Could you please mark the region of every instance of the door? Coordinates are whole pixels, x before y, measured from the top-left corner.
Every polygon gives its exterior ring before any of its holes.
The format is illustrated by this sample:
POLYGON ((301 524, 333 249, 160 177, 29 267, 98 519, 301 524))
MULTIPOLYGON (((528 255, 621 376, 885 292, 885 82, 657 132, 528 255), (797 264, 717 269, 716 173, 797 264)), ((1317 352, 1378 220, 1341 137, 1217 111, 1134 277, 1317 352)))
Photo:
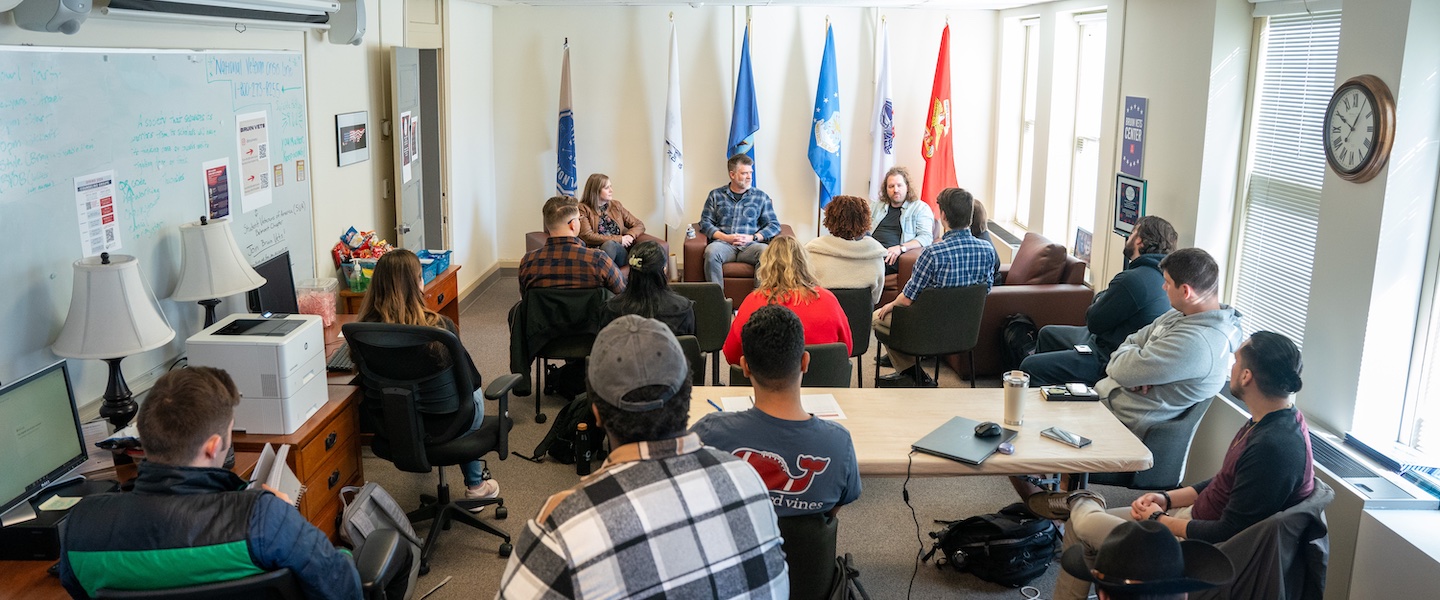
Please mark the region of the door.
POLYGON ((426 248, 425 241, 424 162, 439 159, 433 152, 424 152, 420 140, 427 116, 422 109, 420 49, 392 46, 391 66, 392 146, 393 150, 396 188, 396 246, 414 250, 426 248))

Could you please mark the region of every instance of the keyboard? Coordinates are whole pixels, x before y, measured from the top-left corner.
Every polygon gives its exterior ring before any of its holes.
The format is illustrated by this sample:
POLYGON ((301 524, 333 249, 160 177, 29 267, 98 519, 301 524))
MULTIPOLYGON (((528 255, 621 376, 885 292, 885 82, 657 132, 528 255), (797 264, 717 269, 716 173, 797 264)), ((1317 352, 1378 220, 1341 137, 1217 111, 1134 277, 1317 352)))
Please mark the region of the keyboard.
POLYGON ((339 347, 329 358, 326 365, 327 371, 350 372, 356 370, 347 344, 339 347))

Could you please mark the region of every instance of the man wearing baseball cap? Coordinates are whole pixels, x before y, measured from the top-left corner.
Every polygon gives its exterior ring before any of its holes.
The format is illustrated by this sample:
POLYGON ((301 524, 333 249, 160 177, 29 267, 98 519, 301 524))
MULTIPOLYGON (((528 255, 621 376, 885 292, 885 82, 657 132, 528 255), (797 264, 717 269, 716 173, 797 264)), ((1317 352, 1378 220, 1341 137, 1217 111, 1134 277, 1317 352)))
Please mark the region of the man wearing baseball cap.
POLYGON ((550 497, 535 518, 527 522, 503 575, 498 598, 561 597, 579 599, 611 597, 789 598, 789 582, 777 522, 765 485, 752 466, 729 454, 703 445, 696 435, 686 433, 691 395, 690 370, 680 346, 666 325, 656 320, 628 314, 613 321, 598 334, 589 359, 587 389, 599 426, 605 429, 613 449, 602 467, 572 488, 550 497))
POLYGON ((1177 540, 1166 527, 1153 521, 1131 521, 1116 527, 1101 545, 1091 564, 1086 561, 1086 549, 1079 545, 1068 548, 1062 556, 1061 563, 1066 573, 1082 581, 1095 584, 1099 600, 1153 600, 1184 599, 1189 592, 1225 585, 1233 578, 1234 572, 1231 562, 1221 551, 1208 543, 1195 540, 1177 540))

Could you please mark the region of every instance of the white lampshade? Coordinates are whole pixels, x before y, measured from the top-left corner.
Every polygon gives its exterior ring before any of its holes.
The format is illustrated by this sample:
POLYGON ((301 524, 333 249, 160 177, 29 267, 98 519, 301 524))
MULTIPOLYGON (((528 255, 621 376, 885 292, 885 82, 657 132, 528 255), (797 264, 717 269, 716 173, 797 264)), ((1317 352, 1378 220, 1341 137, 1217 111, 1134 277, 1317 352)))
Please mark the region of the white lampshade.
POLYGON ((162 346, 174 338, 175 334, 161 312, 155 299, 142 278, 136 257, 124 255, 109 255, 109 263, 102 263, 102 257, 89 257, 74 262, 74 282, 71 303, 63 328, 51 351, 60 356, 85 359, 107 359, 120 358, 162 346))
POLYGON ((207 222, 203 221, 198 223, 187 223, 180 226, 182 238, 182 268, 179 280, 171 299, 178 301, 197 301, 224 297, 256 289, 267 282, 249 264, 240 250, 231 232, 229 220, 214 220, 207 222))

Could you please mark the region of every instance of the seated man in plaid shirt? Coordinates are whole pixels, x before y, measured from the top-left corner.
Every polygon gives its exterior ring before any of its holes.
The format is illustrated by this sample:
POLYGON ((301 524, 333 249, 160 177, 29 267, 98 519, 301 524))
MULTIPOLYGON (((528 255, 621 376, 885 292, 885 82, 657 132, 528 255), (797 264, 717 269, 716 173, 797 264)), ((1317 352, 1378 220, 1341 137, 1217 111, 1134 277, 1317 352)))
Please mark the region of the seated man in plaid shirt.
POLYGON ((524 254, 519 267, 519 281, 521 294, 532 288, 555 288, 578 289, 605 287, 617 295, 624 291, 625 282, 616 266, 608 255, 597 249, 588 248, 578 236, 581 225, 577 198, 557 195, 546 202, 543 209, 544 221, 549 236, 544 246, 524 254))
POLYGON ((708 194, 699 223, 700 233, 710 240, 704 251, 704 267, 707 281, 723 284, 723 265, 728 262, 743 262, 756 266, 770 239, 780 234, 781 229, 770 198, 766 193, 752 186, 753 160, 745 154, 738 154, 727 160, 729 183, 713 190, 708 194))
MULTIPOLYGON (((911 277, 899 296, 894 301, 876 310, 872 327, 879 332, 889 334, 891 313, 896 306, 909 306, 925 289, 963 287, 982 284, 989 288, 999 264, 998 255, 992 243, 974 237, 969 230, 975 202, 970 193, 960 188, 947 188, 938 195, 937 204, 943 216, 947 231, 941 240, 927 247, 917 259, 911 277)), ((937 387, 938 383, 920 368, 916 357, 887 348, 890 365, 894 367, 895 373, 880 377, 876 383, 881 387, 937 387)))
POLYGON ((676 338, 662 322, 628 314, 615 320, 597 335, 589 365, 588 386, 598 424, 606 430, 613 449, 603 466, 576 486, 549 498, 536 518, 527 522, 503 575, 497 598, 714 598, 788 599, 788 574, 776 517, 763 481, 748 463, 717 449, 703 446, 696 434, 686 432, 691 395, 690 369, 676 338))

